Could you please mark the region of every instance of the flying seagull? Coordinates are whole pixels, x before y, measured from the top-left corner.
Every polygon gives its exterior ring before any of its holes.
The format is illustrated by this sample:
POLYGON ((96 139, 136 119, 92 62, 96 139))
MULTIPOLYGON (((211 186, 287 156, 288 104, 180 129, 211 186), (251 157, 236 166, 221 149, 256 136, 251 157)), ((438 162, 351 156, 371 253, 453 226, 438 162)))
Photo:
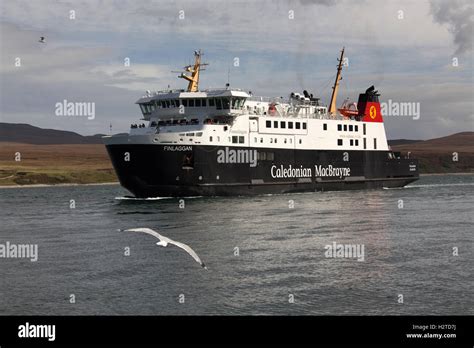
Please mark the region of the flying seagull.
POLYGON ((39 41, 37 42, 43 43, 47 43, 45 41, 45 37, 41 36, 39 41))
POLYGON ((175 241, 167 237, 163 236, 157 232, 149 228, 131 228, 124 231, 137 232, 141 232, 149 234, 161 240, 155 244, 160 246, 167 247, 168 244, 172 244, 184 250, 193 257, 195 261, 199 263, 203 268, 207 270, 206 266, 201 260, 191 247, 183 243, 175 241))

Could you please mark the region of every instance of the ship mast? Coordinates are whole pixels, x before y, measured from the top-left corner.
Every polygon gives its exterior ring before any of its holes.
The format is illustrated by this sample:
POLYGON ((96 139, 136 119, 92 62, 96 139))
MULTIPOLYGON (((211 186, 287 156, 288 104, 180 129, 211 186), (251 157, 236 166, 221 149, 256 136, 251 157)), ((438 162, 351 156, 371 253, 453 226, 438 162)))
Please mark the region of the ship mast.
POLYGON ((200 68, 203 66, 208 65, 207 63, 201 63, 201 58, 202 54, 201 50, 194 52, 195 60, 194 65, 189 65, 184 68, 186 72, 190 72, 192 75, 187 75, 183 72, 177 77, 187 80, 188 82, 187 92, 198 92, 199 78, 200 71, 205 69, 200 68))
POLYGON ((338 59, 339 63, 338 65, 336 78, 334 83, 333 90, 331 98, 330 106, 328 112, 333 115, 336 113, 336 101, 339 87, 339 83, 342 78, 341 74, 342 68, 342 64, 344 52, 344 46, 341 52, 340 59, 338 59))

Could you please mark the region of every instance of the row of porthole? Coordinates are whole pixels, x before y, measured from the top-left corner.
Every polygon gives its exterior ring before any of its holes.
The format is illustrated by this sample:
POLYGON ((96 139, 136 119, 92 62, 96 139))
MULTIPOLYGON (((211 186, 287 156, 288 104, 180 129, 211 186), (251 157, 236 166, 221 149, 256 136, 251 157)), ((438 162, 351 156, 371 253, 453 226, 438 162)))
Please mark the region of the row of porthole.
MULTIPOLYGON (((202 176, 200 176, 197 178, 201 181, 203 179, 202 176)), ((216 177, 216 180, 219 180, 220 178, 220 177, 218 174, 216 177)), ((180 179, 178 175, 176 178, 176 181, 179 181, 180 179)))

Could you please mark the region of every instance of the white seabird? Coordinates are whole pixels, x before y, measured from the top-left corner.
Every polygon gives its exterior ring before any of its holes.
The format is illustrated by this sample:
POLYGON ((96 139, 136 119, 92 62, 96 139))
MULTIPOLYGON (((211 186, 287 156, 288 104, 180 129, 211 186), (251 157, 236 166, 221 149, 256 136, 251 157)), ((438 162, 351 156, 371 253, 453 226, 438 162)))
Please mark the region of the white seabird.
POLYGON ((199 263, 203 268, 207 270, 206 266, 192 248, 185 244, 180 242, 175 241, 167 237, 163 236, 157 232, 149 228, 134 228, 125 230, 126 231, 137 232, 141 232, 149 234, 161 240, 155 244, 165 247, 169 244, 172 244, 184 250, 193 257, 195 261, 199 263))

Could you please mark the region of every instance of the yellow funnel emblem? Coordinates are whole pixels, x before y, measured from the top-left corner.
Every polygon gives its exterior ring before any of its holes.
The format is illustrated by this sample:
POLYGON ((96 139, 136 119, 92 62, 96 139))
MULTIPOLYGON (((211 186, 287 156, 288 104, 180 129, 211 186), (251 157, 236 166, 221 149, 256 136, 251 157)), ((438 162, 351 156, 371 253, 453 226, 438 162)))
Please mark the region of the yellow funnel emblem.
POLYGON ((370 108, 369 113, 370 117, 373 119, 375 119, 377 115, 376 107, 373 104, 370 108))

